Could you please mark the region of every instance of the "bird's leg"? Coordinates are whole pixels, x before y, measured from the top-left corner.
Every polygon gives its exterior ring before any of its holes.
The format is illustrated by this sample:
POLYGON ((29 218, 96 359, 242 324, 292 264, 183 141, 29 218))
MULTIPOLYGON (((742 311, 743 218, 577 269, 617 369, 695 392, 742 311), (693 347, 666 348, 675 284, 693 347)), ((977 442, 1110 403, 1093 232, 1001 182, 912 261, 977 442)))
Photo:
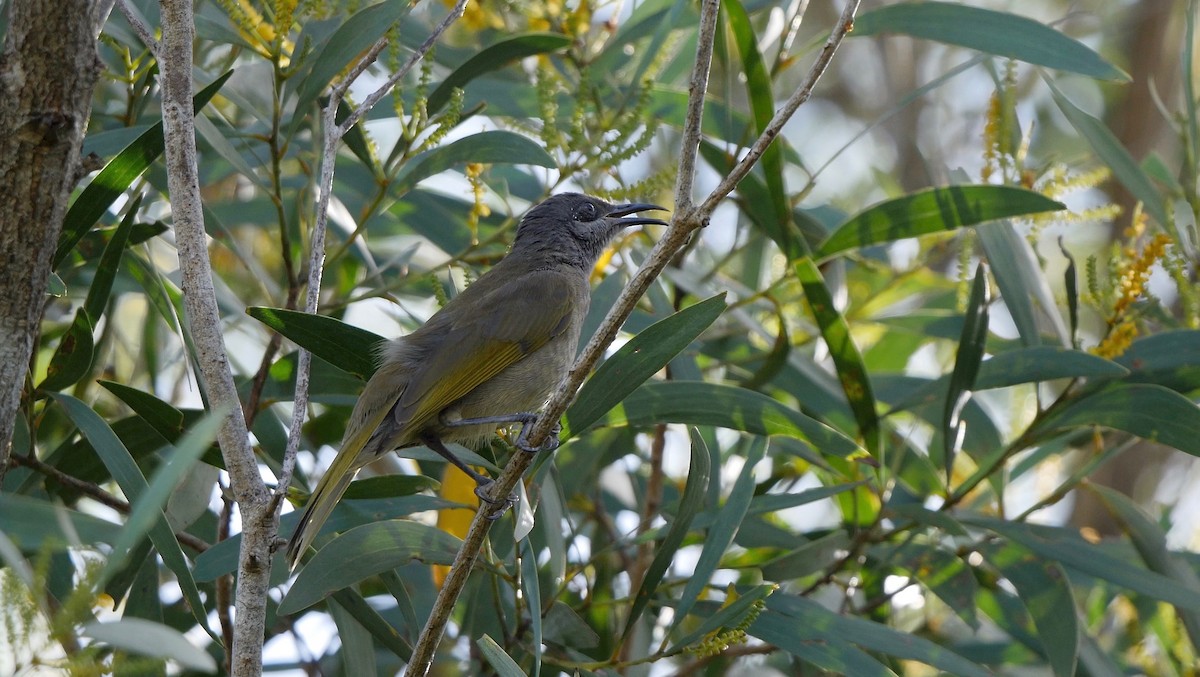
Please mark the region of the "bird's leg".
POLYGON ((515 493, 511 494, 506 498, 498 500, 490 498, 487 494, 487 488, 494 483, 494 480, 480 473, 459 458, 445 446, 439 438, 431 436, 424 436, 421 440, 426 446, 440 455, 474 480, 478 484, 473 493, 481 500, 490 505, 503 504, 499 510, 488 514, 490 520, 499 519, 510 506, 515 504, 518 499, 515 493))
POLYGON ((443 418, 441 424, 450 427, 456 427, 491 424, 495 425, 519 423, 523 426, 514 444, 520 450, 527 453, 536 453, 556 450, 560 443, 561 423, 555 424, 546 440, 541 447, 536 448, 529 446, 527 435, 531 427, 538 419, 538 414, 529 412, 520 412, 511 414, 485 417, 450 420, 443 418))

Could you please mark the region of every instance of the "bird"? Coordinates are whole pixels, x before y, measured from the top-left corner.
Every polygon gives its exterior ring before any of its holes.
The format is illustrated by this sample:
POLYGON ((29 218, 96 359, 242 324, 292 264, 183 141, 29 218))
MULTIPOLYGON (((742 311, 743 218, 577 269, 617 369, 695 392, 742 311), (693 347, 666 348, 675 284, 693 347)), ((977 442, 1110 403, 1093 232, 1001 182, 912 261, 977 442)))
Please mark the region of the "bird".
POLYGON ((493 481, 466 464, 445 446, 455 441, 470 446, 488 438, 504 425, 522 424, 514 446, 531 454, 557 448, 559 427, 540 448, 530 448, 525 435, 551 391, 564 380, 573 362, 590 299, 589 275, 613 236, 628 226, 668 223, 637 213, 666 210, 650 203, 611 204, 599 198, 579 193, 565 192, 550 196, 523 215, 508 253, 413 332, 383 344, 376 355, 378 366, 353 409, 338 453, 311 494, 287 549, 287 563, 293 571, 361 467, 395 450, 424 444, 477 481, 476 494, 487 500, 485 489, 493 481))

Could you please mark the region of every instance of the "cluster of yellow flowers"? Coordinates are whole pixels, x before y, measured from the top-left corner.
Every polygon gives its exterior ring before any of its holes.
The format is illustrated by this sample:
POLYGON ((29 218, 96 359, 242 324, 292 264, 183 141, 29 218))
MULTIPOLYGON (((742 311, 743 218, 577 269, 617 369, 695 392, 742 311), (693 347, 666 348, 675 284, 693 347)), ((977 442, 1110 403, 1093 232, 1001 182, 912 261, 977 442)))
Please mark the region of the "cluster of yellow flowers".
MULTIPOLYGON (((1119 265, 1116 272, 1115 299, 1107 322, 1109 329, 1102 341, 1090 351, 1095 354, 1107 358, 1117 357, 1126 351, 1138 334, 1137 324, 1129 312, 1133 304, 1144 295, 1152 267, 1165 256, 1167 247, 1173 240, 1168 236, 1159 232, 1139 252, 1131 246, 1126 246, 1123 251, 1125 262, 1119 265)), ((1126 235, 1135 238, 1144 231, 1144 220, 1135 218, 1132 226, 1126 231, 1126 235)))

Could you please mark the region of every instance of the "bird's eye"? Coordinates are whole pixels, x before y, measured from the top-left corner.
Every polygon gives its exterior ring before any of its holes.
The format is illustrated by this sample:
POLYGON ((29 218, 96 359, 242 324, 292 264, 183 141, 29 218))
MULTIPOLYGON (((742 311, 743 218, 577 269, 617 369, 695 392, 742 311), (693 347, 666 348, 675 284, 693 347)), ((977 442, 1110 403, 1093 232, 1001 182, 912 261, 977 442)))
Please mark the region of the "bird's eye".
POLYGON ((576 209, 575 217, 576 216, 577 221, 588 222, 594 221, 597 217, 597 210, 594 204, 588 203, 584 203, 576 209))

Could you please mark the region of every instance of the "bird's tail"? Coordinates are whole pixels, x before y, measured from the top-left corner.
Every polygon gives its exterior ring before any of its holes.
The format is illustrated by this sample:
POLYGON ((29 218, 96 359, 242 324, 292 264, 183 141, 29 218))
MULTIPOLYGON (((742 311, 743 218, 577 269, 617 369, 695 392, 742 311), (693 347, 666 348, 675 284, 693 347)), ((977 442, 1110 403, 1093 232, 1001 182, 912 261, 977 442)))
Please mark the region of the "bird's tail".
POLYGON ((305 510, 290 541, 287 553, 288 569, 294 571, 301 557, 313 542, 330 514, 357 474, 357 469, 345 468, 337 468, 337 462, 325 473, 310 496, 305 510))

